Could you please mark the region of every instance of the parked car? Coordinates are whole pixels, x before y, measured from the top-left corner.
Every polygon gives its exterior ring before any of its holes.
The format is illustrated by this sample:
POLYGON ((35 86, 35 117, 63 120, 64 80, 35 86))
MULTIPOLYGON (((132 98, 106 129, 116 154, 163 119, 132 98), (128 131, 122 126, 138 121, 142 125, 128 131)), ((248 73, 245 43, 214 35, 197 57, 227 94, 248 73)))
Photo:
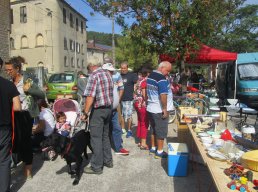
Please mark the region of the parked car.
POLYGON ((54 100, 60 98, 66 98, 77 99, 77 76, 76 74, 71 72, 71 73, 66 72, 64 73, 60 73, 52 74, 49 78, 47 85, 46 95, 49 100, 54 100))

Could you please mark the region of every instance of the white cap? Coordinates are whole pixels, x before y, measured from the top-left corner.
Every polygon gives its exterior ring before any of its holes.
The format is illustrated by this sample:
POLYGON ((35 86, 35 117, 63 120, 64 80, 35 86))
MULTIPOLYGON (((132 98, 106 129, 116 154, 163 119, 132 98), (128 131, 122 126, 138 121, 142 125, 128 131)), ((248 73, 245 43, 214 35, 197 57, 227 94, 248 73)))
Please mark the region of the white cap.
POLYGON ((112 64, 113 63, 105 63, 107 64, 103 64, 102 67, 103 69, 111 71, 116 71, 116 70, 112 64))

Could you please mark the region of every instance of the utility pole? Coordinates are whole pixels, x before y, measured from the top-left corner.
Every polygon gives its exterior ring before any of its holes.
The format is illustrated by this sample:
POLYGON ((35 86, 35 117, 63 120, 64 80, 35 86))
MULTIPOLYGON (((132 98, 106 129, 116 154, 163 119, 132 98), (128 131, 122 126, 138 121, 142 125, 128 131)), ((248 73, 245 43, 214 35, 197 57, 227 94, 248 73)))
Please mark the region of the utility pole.
POLYGON ((48 8, 45 9, 49 12, 47 12, 47 17, 48 15, 51 19, 51 43, 52 47, 51 52, 52 50, 51 65, 51 70, 53 73, 54 69, 54 64, 53 60, 54 62, 53 56, 54 58, 54 53, 53 38, 53 32, 52 17, 52 13, 53 11, 48 8))
POLYGON ((114 12, 113 10, 112 17, 112 54, 113 64, 116 65, 115 58, 115 35, 114 22, 115 18, 114 17, 114 12))

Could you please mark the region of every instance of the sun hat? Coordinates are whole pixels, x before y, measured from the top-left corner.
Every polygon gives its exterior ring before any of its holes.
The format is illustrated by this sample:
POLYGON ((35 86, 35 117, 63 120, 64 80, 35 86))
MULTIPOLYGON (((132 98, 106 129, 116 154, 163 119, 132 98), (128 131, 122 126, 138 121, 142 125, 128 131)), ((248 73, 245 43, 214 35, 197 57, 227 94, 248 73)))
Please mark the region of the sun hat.
POLYGON ((112 64, 113 63, 105 63, 107 64, 103 64, 102 68, 106 70, 113 71, 115 71, 116 70, 112 64))

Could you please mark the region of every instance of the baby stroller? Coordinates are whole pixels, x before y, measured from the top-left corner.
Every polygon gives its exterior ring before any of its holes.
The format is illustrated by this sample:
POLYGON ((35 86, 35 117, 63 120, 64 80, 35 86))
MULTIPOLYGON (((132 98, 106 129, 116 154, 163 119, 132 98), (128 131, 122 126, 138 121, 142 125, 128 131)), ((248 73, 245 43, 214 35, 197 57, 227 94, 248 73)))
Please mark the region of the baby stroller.
POLYGON ((79 131, 82 126, 83 123, 82 122, 80 119, 81 115, 81 111, 79 103, 75 100, 67 99, 59 99, 55 101, 53 105, 53 110, 54 114, 58 113, 59 112, 64 112, 67 118, 66 120, 70 123, 71 127, 70 137, 71 137, 78 131, 79 131))

